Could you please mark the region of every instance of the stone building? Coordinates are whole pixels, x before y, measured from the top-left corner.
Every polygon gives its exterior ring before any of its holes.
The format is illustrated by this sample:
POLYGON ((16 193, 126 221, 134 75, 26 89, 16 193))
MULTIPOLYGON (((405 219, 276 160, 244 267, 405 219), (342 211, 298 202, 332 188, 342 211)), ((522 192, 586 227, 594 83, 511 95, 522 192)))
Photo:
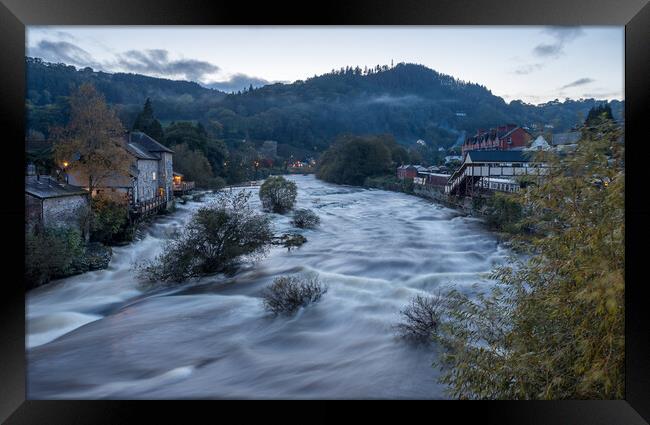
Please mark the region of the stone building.
MULTIPOLYGON (((142 132, 128 132, 122 138, 122 145, 133 158, 134 162, 129 176, 116 176, 105 179, 93 194, 108 192, 119 192, 128 198, 131 209, 135 211, 141 210, 144 206, 148 209, 168 206, 174 195, 173 190, 173 151, 142 132)), ((72 172, 67 174, 69 183, 80 186, 84 186, 85 182, 72 172)))
POLYGON ((88 192, 82 188, 61 182, 50 176, 39 176, 31 174, 26 175, 25 188, 25 195, 26 225, 28 229, 36 227, 74 227, 84 232, 83 220, 89 207, 89 199, 88 192))

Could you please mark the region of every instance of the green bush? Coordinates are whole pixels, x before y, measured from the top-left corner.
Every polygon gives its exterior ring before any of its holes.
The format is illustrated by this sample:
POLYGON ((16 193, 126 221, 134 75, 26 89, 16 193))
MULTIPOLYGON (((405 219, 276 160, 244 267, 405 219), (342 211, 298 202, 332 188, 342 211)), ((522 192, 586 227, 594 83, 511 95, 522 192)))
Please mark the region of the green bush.
POLYGON ((243 191, 239 192, 222 192, 216 201, 200 208, 191 219, 187 226, 167 243, 162 253, 153 260, 137 265, 137 276, 144 282, 181 282, 191 278, 204 276, 228 270, 243 256, 253 257, 264 253, 273 236, 269 218, 250 209, 248 202, 250 194, 243 191))
POLYGON ((508 233, 518 234, 522 227, 521 222, 523 215, 523 209, 521 204, 516 197, 516 195, 497 192, 486 201, 486 222, 491 228, 508 233))
POLYGON ((38 286, 48 282, 53 279, 63 277, 71 273, 74 268, 74 263, 84 255, 84 242, 81 234, 77 229, 64 227, 37 229, 26 233, 25 244, 25 275, 26 283, 29 288, 38 286))
POLYGON ((133 240, 133 230, 130 225, 128 214, 128 207, 126 203, 101 196, 96 196, 92 201, 91 233, 90 237, 92 241, 108 244, 133 240))
POLYGON ((323 294, 327 292, 327 288, 315 277, 280 276, 274 279, 273 284, 263 291, 262 296, 263 304, 266 310, 275 314, 291 314, 295 312, 300 308, 315 302, 319 301, 323 294))
POLYGON ((318 226, 320 222, 320 217, 311 210, 307 209, 299 209, 294 212, 292 222, 294 226, 301 228, 314 228, 318 226))
POLYGON ((292 209, 296 199, 297 193, 297 186, 294 182, 286 180, 283 176, 272 176, 267 178, 261 186, 259 192, 259 196, 264 210, 282 214, 292 209))

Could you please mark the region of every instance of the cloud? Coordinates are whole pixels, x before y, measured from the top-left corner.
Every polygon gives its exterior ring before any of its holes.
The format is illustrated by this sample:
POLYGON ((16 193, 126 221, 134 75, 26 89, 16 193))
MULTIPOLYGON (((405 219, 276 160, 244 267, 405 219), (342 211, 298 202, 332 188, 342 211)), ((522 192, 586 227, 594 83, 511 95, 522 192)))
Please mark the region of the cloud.
POLYGON ((255 88, 270 84, 273 82, 260 78, 251 76, 241 73, 235 73, 228 80, 220 81, 216 81, 204 84, 204 86, 227 92, 234 92, 245 89, 248 89, 251 85, 255 88))
POLYGON ((539 70, 543 68, 545 64, 541 63, 534 63, 536 64, 531 64, 523 65, 517 68, 513 71, 515 74, 522 75, 530 74, 531 73, 539 70))
POLYGON ((64 63, 81 67, 86 67, 101 68, 101 64, 94 59, 92 55, 85 50, 67 41, 59 41, 41 40, 36 46, 29 48, 29 55, 33 57, 38 57, 50 62, 60 63, 64 63))
POLYGON ((578 27, 548 27, 543 32, 553 38, 552 43, 541 43, 534 47, 533 54, 539 57, 558 57, 564 54, 564 47, 570 42, 583 35, 584 31, 578 27))
POLYGON ((585 77, 586 78, 581 78, 563 86, 560 88, 563 89, 584 85, 591 83, 595 81, 594 79, 585 77))
POLYGON ((143 51, 132 50, 122 53, 117 56, 117 66, 127 71, 138 73, 153 74, 166 77, 179 77, 194 81, 203 81, 206 75, 212 74, 219 71, 219 67, 209 62, 193 59, 184 59, 170 60, 168 51, 163 49, 151 49, 143 51))

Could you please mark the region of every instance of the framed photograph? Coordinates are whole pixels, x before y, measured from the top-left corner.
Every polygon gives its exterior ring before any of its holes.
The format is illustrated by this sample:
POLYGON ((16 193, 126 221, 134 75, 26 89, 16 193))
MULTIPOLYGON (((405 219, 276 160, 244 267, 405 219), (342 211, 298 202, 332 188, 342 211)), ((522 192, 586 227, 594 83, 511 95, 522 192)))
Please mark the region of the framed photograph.
MULTIPOLYGON (((160 400, 218 401, 249 400, 429 401, 419 414, 446 412, 460 419, 502 424, 647 424, 650 420, 650 356, 643 262, 649 212, 645 204, 643 125, 648 103, 650 5, 646 1, 492 2, 428 4, 418 1, 323 4, 306 9, 194 2, 2 1, 0 11, 3 64, 2 126, 9 150, 4 217, 7 224, 6 269, 17 273, 4 284, 0 419, 9 423, 131 423, 139 412, 187 421, 188 406, 178 409, 160 400)), ((266 418, 291 411, 268 403, 258 413, 266 418)), ((214 405, 200 404, 202 412, 214 416, 214 405)), ((392 403, 371 410, 382 417, 392 403)))

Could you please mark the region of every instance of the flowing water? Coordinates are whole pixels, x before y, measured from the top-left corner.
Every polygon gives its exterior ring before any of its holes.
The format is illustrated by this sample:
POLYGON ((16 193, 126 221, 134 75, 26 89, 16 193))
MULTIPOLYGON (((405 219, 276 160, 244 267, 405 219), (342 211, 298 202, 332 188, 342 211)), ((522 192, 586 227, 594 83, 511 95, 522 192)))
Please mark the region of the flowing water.
MULTIPOLYGON (((310 176, 291 176, 298 185, 297 207, 313 209, 321 218, 320 228, 300 231, 309 241, 298 249, 272 248, 267 256, 255 264, 245 266, 232 276, 215 275, 177 288, 148 291, 139 287, 132 270, 132 264, 154 257, 175 228, 182 226, 201 204, 190 202, 149 227, 144 239, 116 249, 108 269, 67 278, 27 293, 27 316, 28 398, 120 399, 193 398, 445 398, 444 387, 437 383, 438 370, 431 366, 437 355, 436 347, 414 347, 396 337, 392 327, 400 320, 399 312, 416 294, 435 293, 440 287, 453 287, 469 294, 491 285, 486 276, 493 266, 504 262, 508 253, 478 221, 422 199, 398 193, 326 184, 310 176), (302 273, 316 274, 329 290, 318 303, 305 307, 292 317, 272 316, 264 310, 259 293, 277 276, 302 273)), ((291 231, 290 216, 272 215, 276 234, 291 231)), ((248 188, 254 192, 251 201, 258 208, 257 188, 248 188)))

